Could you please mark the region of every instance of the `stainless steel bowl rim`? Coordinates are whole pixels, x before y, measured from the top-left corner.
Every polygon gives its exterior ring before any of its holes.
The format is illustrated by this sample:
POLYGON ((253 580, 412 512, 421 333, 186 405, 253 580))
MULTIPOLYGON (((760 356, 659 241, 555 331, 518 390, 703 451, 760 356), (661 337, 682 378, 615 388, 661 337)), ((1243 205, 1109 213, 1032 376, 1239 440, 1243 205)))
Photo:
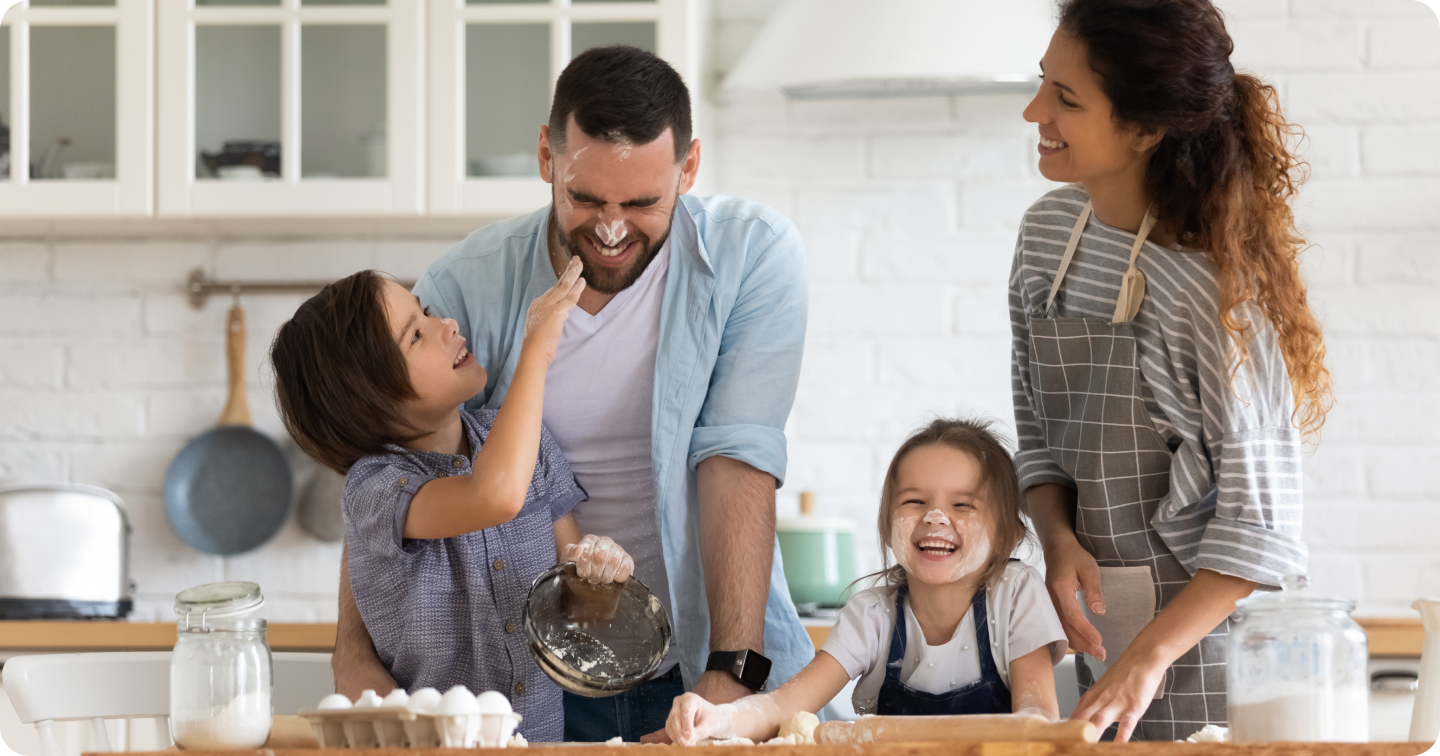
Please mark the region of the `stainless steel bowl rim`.
MULTIPOLYGON (((563 573, 567 567, 574 567, 575 563, 571 561, 557 564, 536 577, 532 584, 525 604, 524 627, 528 644, 541 669, 558 684, 570 692, 591 697, 603 697, 617 694, 637 687, 654 676, 667 653, 673 636, 668 616, 663 610, 658 613, 660 630, 662 638, 662 650, 658 655, 654 666, 642 672, 622 677, 600 678, 575 669, 555 655, 543 642, 530 614, 530 598, 537 587, 563 573)), ((653 598, 655 594, 642 581, 632 575, 627 582, 632 581, 653 598)))

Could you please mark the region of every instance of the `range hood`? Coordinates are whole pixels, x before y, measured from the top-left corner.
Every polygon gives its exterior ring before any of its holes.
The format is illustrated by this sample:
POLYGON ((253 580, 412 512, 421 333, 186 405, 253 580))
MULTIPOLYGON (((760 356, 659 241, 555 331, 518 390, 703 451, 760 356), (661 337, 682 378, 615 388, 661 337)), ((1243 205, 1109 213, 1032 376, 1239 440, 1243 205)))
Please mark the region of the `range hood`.
POLYGON ((783 0, 722 84, 721 93, 780 89, 790 99, 835 99, 1033 92, 1038 84, 1038 65, 1055 27, 1055 0, 783 0))

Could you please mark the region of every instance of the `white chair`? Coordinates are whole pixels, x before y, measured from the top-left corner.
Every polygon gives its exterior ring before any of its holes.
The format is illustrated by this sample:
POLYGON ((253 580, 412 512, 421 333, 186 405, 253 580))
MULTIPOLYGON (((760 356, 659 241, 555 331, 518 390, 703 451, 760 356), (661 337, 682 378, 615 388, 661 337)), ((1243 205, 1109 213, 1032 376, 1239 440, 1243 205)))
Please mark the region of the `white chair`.
MULTIPOLYGON (((3 685, 22 723, 35 724, 40 737, 43 756, 63 756, 63 751, 53 733, 52 724, 64 721, 89 721, 92 727, 94 751, 113 751, 103 722, 108 719, 150 718, 157 721, 157 732, 166 733, 161 748, 168 747, 169 679, 170 652, 120 652, 108 653, 33 655, 11 657, 3 666, 3 685)), ((295 714, 299 709, 313 708, 321 698, 334 692, 329 653, 273 653, 273 710, 276 715, 295 714)))

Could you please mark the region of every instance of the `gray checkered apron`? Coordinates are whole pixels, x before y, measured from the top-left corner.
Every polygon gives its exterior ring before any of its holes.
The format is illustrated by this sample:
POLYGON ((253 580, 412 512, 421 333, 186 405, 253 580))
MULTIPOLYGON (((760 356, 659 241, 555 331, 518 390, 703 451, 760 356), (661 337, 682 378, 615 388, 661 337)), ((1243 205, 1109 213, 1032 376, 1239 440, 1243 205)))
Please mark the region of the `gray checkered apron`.
MULTIPOLYGON (((1055 278, 1043 314, 1030 318, 1030 372, 1035 399, 1035 410, 1057 463, 1074 479, 1077 487, 1076 536, 1101 567, 1150 567, 1157 607, 1164 608, 1192 578, 1150 524, 1168 489, 1172 452, 1152 424, 1144 403, 1131 322, 1144 296, 1144 278, 1135 265, 1154 218, 1148 213, 1137 236, 1112 322, 1099 318, 1050 318, 1055 298, 1093 209, 1088 202, 1075 226, 1055 278)), ((1151 703, 1131 737, 1151 741, 1183 739, 1206 724, 1226 725, 1225 653, 1228 619, 1167 668, 1160 697, 1151 703)), ((1076 667, 1082 694, 1095 682, 1088 666, 1078 659, 1076 667)), ((1113 661, 1123 651, 1106 644, 1107 657, 1113 661)))

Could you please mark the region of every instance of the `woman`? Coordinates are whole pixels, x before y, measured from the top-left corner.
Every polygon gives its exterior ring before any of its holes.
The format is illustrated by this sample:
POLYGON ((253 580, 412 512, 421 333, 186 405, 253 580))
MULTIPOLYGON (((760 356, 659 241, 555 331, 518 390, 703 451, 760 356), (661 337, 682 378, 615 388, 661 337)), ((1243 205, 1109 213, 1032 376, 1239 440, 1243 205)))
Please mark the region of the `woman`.
POLYGON ((1297 258, 1304 245, 1287 203, 1297 189, 1300 164, 1286 145, 1298 131, 1283 121, 1273 87, 1230 66, 1231 43, 1220 14, 1208 0, 1067 0, 1061 4, 1060 25, 1042 61, 1044 82, 1024 117, 1039 126, 1042 175, 1071 185, 1046 194, 1027 211, 1012 273, 1010 298, 1014 343, 1013 374, 1021 485, 1047 560, 1047 585, 1073 648, 1080 652, 1081 700, 1073 716, 1115 729, 1115 739, 1181 740, 1206 724, 1225 724, 1225 637, 1236 600, 1305 570, 1307 551, 1301 540, 1301 437, 1319 430, 1331 400, 1320 329, 1307 303, 1297 258))

